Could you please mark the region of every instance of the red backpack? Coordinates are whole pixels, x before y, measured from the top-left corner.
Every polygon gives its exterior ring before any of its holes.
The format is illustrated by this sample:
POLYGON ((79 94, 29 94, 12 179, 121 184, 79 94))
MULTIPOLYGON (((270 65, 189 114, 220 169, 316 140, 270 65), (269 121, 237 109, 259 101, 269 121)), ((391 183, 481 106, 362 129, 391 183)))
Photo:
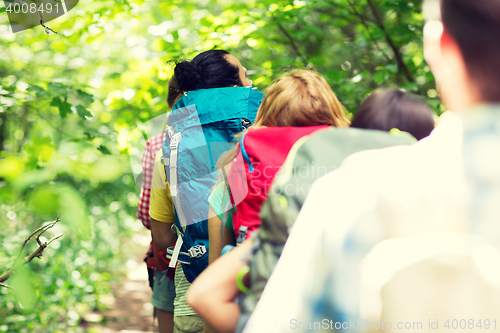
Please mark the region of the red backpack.
POLYGON ((279 171, 286 159, 290 150, 298 140, 319 130, 329 128, 324 124, 323 126, 290 127, 272 127, 253 129, 246 132, 240 139, 240 151, 234 161, 229 174, 228 181, 231 194, 231 200, 236 209, 233 213, 233 225, 237 244, 243 242, 253 231, 257 230, 261 222, 259 216, 262 204, 266 199, 275 175, 279 171), (243 161, 238 164, 238 160, 243 161))

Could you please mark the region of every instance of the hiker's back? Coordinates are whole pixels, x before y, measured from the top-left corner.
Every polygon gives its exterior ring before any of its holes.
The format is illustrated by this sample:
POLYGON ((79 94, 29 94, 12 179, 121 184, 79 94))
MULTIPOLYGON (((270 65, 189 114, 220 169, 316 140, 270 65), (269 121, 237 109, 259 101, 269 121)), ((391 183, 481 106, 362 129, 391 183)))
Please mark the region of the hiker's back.
POLYGON ((234 135, 244 130, 254 119, 263 94, 257 90, 245 87, 224 88, 206 89, 187 92, 177 103, 171 112, 167 129, 167 137, 163 145, 163 159, 165 166, 165 170, 176 209, 176 226, 182 240, 177 247, 169 251, 171 256, 182 263, 186 277, 191 282, 208 264, 208 230, 207 223, 209 207, 208 202, 208 195, 218 175, 215 165, 221 154, 231 149, 231 143, 234 135))

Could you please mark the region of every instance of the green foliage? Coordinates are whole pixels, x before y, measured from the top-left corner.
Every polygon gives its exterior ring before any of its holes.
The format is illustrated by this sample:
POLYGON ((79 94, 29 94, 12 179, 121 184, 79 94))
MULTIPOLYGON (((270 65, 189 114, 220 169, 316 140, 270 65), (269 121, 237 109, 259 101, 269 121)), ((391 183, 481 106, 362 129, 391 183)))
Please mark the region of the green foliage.
POLYGON ((42 259, 33 262, 7 282, 22 285, 27 279, 33 282, 19 295, 0 287, 0 332, 61 332, 82 331, 77 325, 85 310, 104 308, 110 279, 117 277, 123 266, 123 251, 131 235, 143 227, 134 218, 139 190, 131 174, 129 154, 134 153, 127 143, 128 135, 139 125, 167 111, 168 80, 172 74, 173 60, 191 58, 200 51, 216 47, 226 49, 239 58, 250 74, 255 86, 264 89, 284 72, 296 68, 313 69, 323 74, 347 109, 352 113, 370 92, 379 87, 399 87, 423 96, 439 114, 442 110, 435 88, 434 78, 424 60, 422 50, 422 0, 272 0, 236 0, 110 1, 81 1, 76 8, 47 24, 59 34, 48 37, 40 26, 14 35, 7 32, 7 16, 0 7, 0 225, 0 267, 8 269, 29 232, 60 214, 63 224, 54 233, 63 232, 66 236, 50 245, 42 259))

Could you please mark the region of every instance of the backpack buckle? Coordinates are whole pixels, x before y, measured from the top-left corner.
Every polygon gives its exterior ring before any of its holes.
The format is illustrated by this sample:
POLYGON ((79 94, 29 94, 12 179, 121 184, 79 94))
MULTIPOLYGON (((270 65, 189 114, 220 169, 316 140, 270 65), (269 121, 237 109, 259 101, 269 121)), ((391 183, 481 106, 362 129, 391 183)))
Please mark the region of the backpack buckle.
POLYGON ((248 231, 248 227, 246 226, 240 226, 238 234, 238 238, 237 238, 236 242, 238 245, 245 241, 248 231))
POLYGON ((180 133, 177 133, 171 137, 170 147, 172 150, 177 149, 182 137, 180 133))
POLYGON ((199 258, 201 257, 207 252, 206 249, 205 245, 196 245, 198 246, 191 247, 188 251, 189 254, 191 258, 199 258))

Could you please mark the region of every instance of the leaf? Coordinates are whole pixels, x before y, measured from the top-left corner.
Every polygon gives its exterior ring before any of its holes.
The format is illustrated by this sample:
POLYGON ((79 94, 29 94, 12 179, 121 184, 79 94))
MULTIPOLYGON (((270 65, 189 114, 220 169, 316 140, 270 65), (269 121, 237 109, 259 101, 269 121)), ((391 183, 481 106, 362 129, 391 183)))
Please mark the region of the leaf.
POLYGON ((203 17, 200 21, 201 24, 206 27, 211 27, 212 23, 210 20, 205 17, 203 17))
POLYGON ((102 152, 102 154, 107 155, 111 155, 111 153, 107 147, 103 145, 101 145, 96 149, 102 152))
POLYGON ((378 71, 380 72, 376 72, 373 76, 373 79, 375 83, 380 84, 386 80, 388 76, 387 72, 383 71, 378 71))
POLYGON ((389 71, 393 73, 397 73, 398 71, 398 66, 394 64, 390 64, 392 65, 388 65, 384 67, 389 71))
POLYGON ((85 105, 89 105, 93 103, 94 99, 92 95, 85 92, 79 89, 78 88, 77 93, 80 99, 84 104, 85 105))
POLYGON ((89 239, 91 235, 90 224, 88 216, 87 207, 85 202, 79 193, 73 188, 68 185, 58 184, 57 188, 59 209, 61 213, 61 221, 76 230, 80 236, 89 239))
POLYGON ((30 196, 29 202, 36 210, 42 214, 47 215, 51 215, 56 213, 58 209, 58 196, 56 188, 52 185, 44 185, 46 186, 41 186, 36 189, 30 196))
POLYGON ((4 8, 0 8, 0 13, 6 12, 6 7, 2 7, 4 8))
POLYGON ((328 81, 332 83, 336 83, 340 81, 341 80, 341 76, 339 72, 336 70, 330 69, 326 71, 325 76, 327 77, 328 81))
POLYGON ((55 95, 62 96, 66 96, 68 92, 68 90, 67 86, 57 82, 50 82, 46 85, 48 86, 48 90, 55 95))
POLYGON ((35 289, 34 288, 31 275, 26 266, 21 264, 17 267, 15 272, 9 281, 11 286, 14 288, 13 292, 17 300, 21 303, 24 308, 29 310, 34 306, 36 299, 35 289))
POLYGON ((85 131, 84 134, 85 135, 87 140, 93 140, 95 137, 95 135, 87 131, 85 131))
POLYGON ((68 114, 72 113, 71 106, 66 100, 62 101, 59 97, 54 97, 52 100, 50 105, 53 106, 58 107, 59 109, 60 115, 62 118, 66 118, 67 114, 68 114))
POLYGON ((306 25, 305 28, 310 32, 314 34, 322 36, 321 35, 324 33, 323 30, 315 26, 311 25, 306 25))
POLYGON ((89 174, 89 178, 96 181, 103 182, 111 182, 115 180, 123 174, 122 166, 118 158, 110 155, 106 155, 101 157, 91 166, 89 174))
POLYGON ((50 94, 43 88, 39 86, 35 85, 30 85, 27 90, 27 91, 34 92, 36 97, 41 98, 45 98, 50 96, 50 94))
POLYGON ((25 165, 21 159, 17 157, 13 156, 9 156, 0 160, 0 176, 12 181, 19 177, 23 172, 25 168, 25 165))
MULTIPOLYGON (((53 171, 48 168, 43 168, 43 169, 25 172, 22 177, 20 177, 12 183, 14 189, 21 192, 25 190, 31 186, 40 184, 45 183, 54 179, 56 175, 53 171)), ((44 213, 45 215, 50 214, 48 213, 44 213)), ((46 199, 48 198, 43 198, 46 199)))
POLYGON ((77 105, 76 108, 77 113, 84 121, 86 118, 86 117, 90 118, 92 117, 92 113, 86 109, 86 108, 81 105, 77 105))

